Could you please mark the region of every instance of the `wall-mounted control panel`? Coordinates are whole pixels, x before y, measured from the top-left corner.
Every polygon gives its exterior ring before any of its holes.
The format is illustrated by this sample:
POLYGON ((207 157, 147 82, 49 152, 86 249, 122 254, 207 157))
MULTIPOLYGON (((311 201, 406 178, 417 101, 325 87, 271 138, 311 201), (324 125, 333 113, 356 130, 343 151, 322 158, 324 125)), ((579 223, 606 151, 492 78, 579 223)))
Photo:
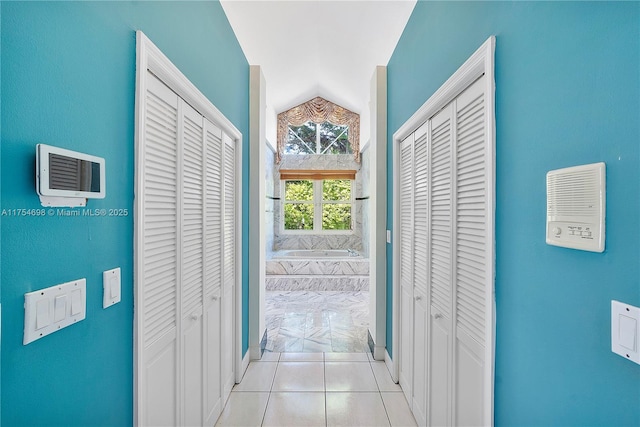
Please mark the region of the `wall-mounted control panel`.
POLYGON ((104 198, 106 194, 106 178, 105 159, 99 157, 44 144, 36 144, 36 189, 41 201, 42 206, 53 207, 77 207, 86 206, 87 198, 104 198))
POLYGON ((596 252, 603 252, 605 245, 605 163, 596 163, 555 170, 547 173, 547 216, 546 243, 551 245, 596 252))
POLYGON ((611 301, 611 347, 613 352, 640 365, 640 308, 616 301, 611 301))
POLYGON ((86 315, 86 279, 83 278, 25 294, 25 311, 23 344, 25 345, 84 319, 86 315))

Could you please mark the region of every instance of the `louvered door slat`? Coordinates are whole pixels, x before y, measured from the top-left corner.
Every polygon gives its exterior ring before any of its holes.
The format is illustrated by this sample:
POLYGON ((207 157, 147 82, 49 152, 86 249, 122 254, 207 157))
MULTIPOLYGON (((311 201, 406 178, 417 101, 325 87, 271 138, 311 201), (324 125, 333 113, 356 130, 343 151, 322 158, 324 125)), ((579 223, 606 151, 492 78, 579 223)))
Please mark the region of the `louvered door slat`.
POLYGON ((431 305, 438 314, 448 317, 451 315, 451 210, 451 129, 450 108, 446 108, 436 115, 431 121, 431 132, 430 211, 431 215, 430 226, 430 287, 431 305))
POLYGON ((143 266, 144 286, 143 293, 144 321, 143 328, 144 346, 148 347, 176 327, 176 291, 175 287, 177 280, 177 188, 175 178, 177 174, 177 130, 178 126, 177 107, 177 98, 157 79, 146 94, 147 118, 145 124, 144 147, 144 183, 145 203, 143 207, 142 218, 145 225, 143 233, 143 266), (161 227, 155 227, 159 222, 161 227))
POLYGON ((235 169, 234 165, 235 159, 235 147, 230 141, 224 145, 224 168, 223 172, 224 178, 224 247, 223 255, 224 257, 224 277, 225 287, 231 287, 235 278, 234 272, 235 270, 234 260, 235 224, 235 169))
POLYGON ((428 189, 428 145, 426 129, 425 125, 416 132, 417 137, 414 143, 414 166, 415 170, 414 201, 414 281, 417 292, 421 295, 426 295, 427 291, 428 263, 428 242, 429 238, 428 215, 429 187, 428 189))
POLYGON ((205 245, 206 262, 205 267, 205 292, 210 293, 220 289, 222 277, 222 203, 222 131, 206 120, 206 129, 205 140, 206 146, 206 197, 207 201, 204 220, 206 228, 205 245))
POLYGON ((487 234, 487 225, 486 221, 487 211, 486 201, 487 187, 485 165, 484 96, 482 91, 477 89, 477 84, 467 90, 467 94, 459 101, 456 117, 457 133, 457 153, 456 224, 456 298, 457 326, 480 345, 485 345, 485 311, 486 266, 490 256, 487 252, 486 238, 487 234))
POLYGON ((182 313, 183 317, 189 316, 201 309, 203 297, 202 287, 203 277, 203 218, 203 165, 202 161, 203 139, 203 120, 201 115, 187 104, 183 104, 184 113, 183 128, 183 149, 182 226, 182 313))
POLYGON ((400 246, 399 263, 400 299, 399 303, 400 309, 400 338, 401 345, 409 350, 402 353, 399 362, 399 380, 408 403, 413 401, 413 363, 414 357, 413 353, 414 335, 414 281, 413 266, 414 262, 413 245, 413 231, 414 223, 413 219, 414 171, 414 136, 412 135, 401 142, 399 155, 400 173, 398 185, 399 195, 399 238, 400 246))
POLYGON ((412 261, 413 221, 413 151, 412 140, 406 140, 401 145, 401 162, 402 166, 400 180, 400 215, 401 249, 400 265, 401 281, 409 285, 413 283, 412 261))

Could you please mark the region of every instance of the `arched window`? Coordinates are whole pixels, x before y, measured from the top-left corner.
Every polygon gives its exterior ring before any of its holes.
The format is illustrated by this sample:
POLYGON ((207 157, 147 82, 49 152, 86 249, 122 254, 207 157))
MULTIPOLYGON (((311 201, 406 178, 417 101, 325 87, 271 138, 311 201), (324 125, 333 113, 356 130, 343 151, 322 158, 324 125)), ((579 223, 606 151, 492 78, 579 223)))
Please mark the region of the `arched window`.
POLYGON ((279 163, 283 155, 292 154, 353 154, 356 161, 360 161, 359 144, 359 131, 360 124, 359 115, 320 97, 316 97, 310 101, 278 114, 278 148, 275 159, 279 163))

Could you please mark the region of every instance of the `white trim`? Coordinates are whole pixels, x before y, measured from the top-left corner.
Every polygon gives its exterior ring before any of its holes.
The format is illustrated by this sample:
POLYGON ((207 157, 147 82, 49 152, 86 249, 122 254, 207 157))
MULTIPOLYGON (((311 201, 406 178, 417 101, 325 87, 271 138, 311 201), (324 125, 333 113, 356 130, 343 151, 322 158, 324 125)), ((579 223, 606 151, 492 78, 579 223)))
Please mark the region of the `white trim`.
POLYGON ((385 350, 384 355, 384 361, 391 375, 391 377, 394 383, 399 383, 398 370, 397 364, 394 361, 389 354, 387 350, 385 350))
MULTIPOLYGON (((135 284, 142 281, 142 269, 138 268, 137 255, 141 251, 140 244, 142 240, 142 229, 135 226, 137 224, 142 222, 140 207, 144 205, 143 196, 143 183, 138 173, 143 166, 144 160, 138 147, 142 144, 145 130, 143 117, 146 111, 146 103, 143 96, 147 92, 145 75, 148 68, 148 52, 147 44, 143 43, 142 34, 136 34, 136 80, 134 133, 135 143, 135 181, 134 185, 135 191, 134 211, 134 307, 136 301, 141 301, 143 296, 141 290, 135 284)), ((140 318, 134 310, 133 354, 134 358, 133 371, 134 376, 133 411, 133 425, 139 425, 138 421, 141 417, 137 402, 139 393, 138 370, 144 366, 142 359, 142 353, 139 349, 141 345, 138 335, 143 329, 140 318)))
POLYGON ((240 369, 237 370, 239 379, 235 382, 240 383, 244 376, 251 360, 253 360, 253 359, 250 354, 250 351, 247 351, 245 355, 242 359, 240 363, 240 369))
POLYGON ((144 54, 147 55, 146 68, 156 76, 201 114, 217 125, 234 140, 242 140, 242 134, 198 89, 153 43, 142 31, 138 30, 136 33, 138 38, 138 44, 144 44, 144 54))
MULTIPOLYGON (((400 167, 400 144, 402 140, 397 140, 395 134, 394 135, 392 148, 393 150, 393 209, 392 252, 392 321, 392 350, 395 360, 399 360, 400 346, 400 299, 401 295, 400 282, 400 247, 399 236, 396 235, 400 229, 400 199, 399 195, 400 189, 399 175, 400 167)), ((393 366, 392 376, 396 382, 399 380, 399 363, 394 363, 393 366)))
MULTIPOLYGON (((491 36, 420 108, 394 133, 393 138, 394 143, 398 142, 404 139, 444 107, 479 77, 484 74, 488 75, 491 74, 491 88, 495 87, 493 76, 493 54, 495 47, 495 36, 491 36)), ((489 93, 493 94, 493 90, 489 93)))
POLYGON ((370 140, 367 146, 371 148, 369 155, 369 234, 370 240, 369 244, 370 270, 370 286, 369 315, 370 323, 369 328, 374 344, 374 359, 379 360, 384 358, 387 333, 386 327, 387 281, 386 275, 387 267, 386 263, 387 193, 387 66, 377 66, 371 79, 370 86, 370 140))
POLYGON ((249 141, 250 159, 255 159, 250 169, 249 186, 249 289, 249 313, 253 314, 249 317, 248 332, 248 350, 251 360, 260 359, 261 355, 260 347, 262 338, 266 329, 265 312, 266 238, 265 212, 266 186, 265 178, 266 174, 266 167, 265 162, 267 145, 265 136, 266 128, 266 83, 260 67, 253 64, 250 68, 250 117, 249 141))
POLYGON ((234 264, 236 268, 236 275, 235 316, 234 329, 235 333, 234 337, 235 347, 234 352, 235 356, 234 361, 234 370, 237 384, 242 378, 241 368, 243 365, 242 342, 242 294, 243 272, 243 258, 242 254, 243 250, 242 243, 243 238, 242 217, 243 198, 242 197, 242 167, 243 161, 242 157, 243 149, 243 142, 241 136, 236 142, 235 148, 236 162, 235 168, 236 190, 236 206, 235 210, 236 216, 236 251, 234 264))
MULTIPOLYGON (((495 221, 495 201, 493 197, 495 190, 495 79, 494 69, 495 36, 491 36, 471 56, 393 135, 393 213, 393 228, 395 233, 399 228, 399 146, 402 141, 455 98, 478 78, 484 74, 486 76, 485 101, 488 122, 486 128, 488 143, 486 157, 490 163, 490 181, 487 188, 493 188, 488 197, 488 216, 495 221)), ((488 274, 494 286, 490 301, 486 301, 486 307, 491 310, 492 319, 487 324, 487 335, 492 336, 491 343, 486 346, 485 360, 490 365, 485 371, 484 384, 491 390, 484 390, 488 397, 485 410, 488 415, 485 425, 493 425, 494 413, 495 323, 495 246, 494 225, 491 229, 492 235, 488 237, 487 241, 493 262, 487 266, 488 274)), ((393 242, 393 257, 392 261, 393 275, 392 293, 393 297, 393 308, 392 323, 394 360, 399 360, 399 286, 400 245, 397 237, 393 242)), ((398 378, 398 363, 394 363, 392 373, 394 379, 398 378)))
MULTIPOLYGON (((135 179, 134 222, 134 302, 143 301, 142 291, 136 284, 142 281, 142 270, 138 256, 141 250, 140 244, 143 237, 142 228, 135 225, 142 223, 143 190, 143 181, 139 175, 139 171, 143 170, 144 160, 139 149, 144 139, 145 128, 143 119, 146 111, 145 95, 147 90, 146 76, 148 71, 155 75, 184 100, 201 114, 221 128, 236 144, 236 194, 240 195, 242 186, 242 134, 184 75, 153 43, 142 31, 138 30, 136 34, 136 83, 135 106, 135 179)), ((234 367, 237 382, 243 361, 241 351, 242 341, 241 337, 242 301, 242 215, 238 214, 236 218, 236 227, 238 231, 236 239, 236 299, 234 323, 234 367)), ((144 366, 138 338, 139 332, 143 330, 141 317, 137 315, 138 310, 134 310, 134 425, 138 425, 142 420, 140 412, 139 400, 144 400, 144 396, 140 396, 139 377, 139 370, 144 366)), ((238 196, 236 211, 242 213, 242 198, 238 196)), ((177 330, 179 338, 181 328, 178 320, 177 330)), ((178 421, 181 417, 181 409, 178 407, 178 421)))

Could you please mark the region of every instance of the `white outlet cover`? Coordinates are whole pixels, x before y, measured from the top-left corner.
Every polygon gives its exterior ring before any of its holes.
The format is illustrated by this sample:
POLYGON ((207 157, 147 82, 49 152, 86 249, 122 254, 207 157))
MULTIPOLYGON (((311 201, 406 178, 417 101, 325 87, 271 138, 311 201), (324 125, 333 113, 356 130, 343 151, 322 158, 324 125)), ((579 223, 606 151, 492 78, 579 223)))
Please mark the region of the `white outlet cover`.
POLYGON ((114 269, 103 272, 103 308, 107 308, 121 301, 121 271, 119 267, 114 269))
POLYGON ((617 301, 611 300, 611 348, 613 352, 621 356, 640 365, 640 308, 636 307, 617 301))
POLYGON ((84 319, 86 315, 86 278, 57 285, 25 294, 25 311, 23 344, 26 345, 45 336, 84 319))

